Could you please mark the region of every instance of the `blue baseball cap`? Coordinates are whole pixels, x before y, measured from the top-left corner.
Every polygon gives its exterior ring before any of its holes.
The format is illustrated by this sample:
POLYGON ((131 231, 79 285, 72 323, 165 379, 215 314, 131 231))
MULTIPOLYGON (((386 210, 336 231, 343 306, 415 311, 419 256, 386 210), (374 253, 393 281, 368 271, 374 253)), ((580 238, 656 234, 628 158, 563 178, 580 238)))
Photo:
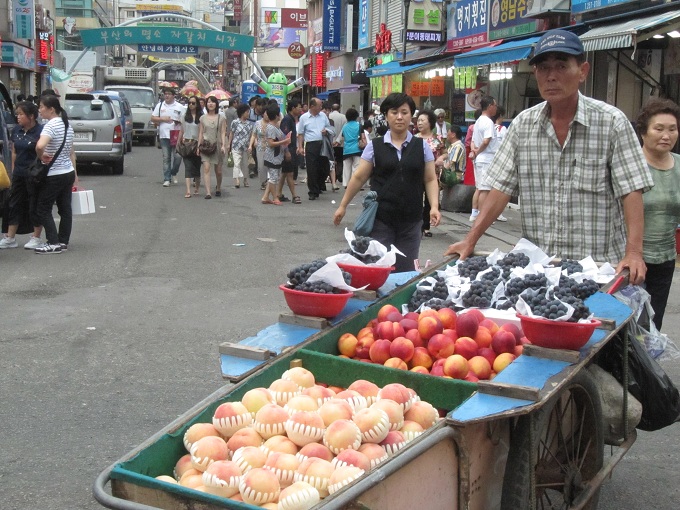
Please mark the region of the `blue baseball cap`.
POLYGON ((575 33, 564 30, 557 29, 546 32, 535 45, 533 57, 530 59, 529 64, 532 65, 543 59, 541 57, 548 53, 553 52, 562 53, 575 56, 584 54, 585 52, 582 42, 575 33))

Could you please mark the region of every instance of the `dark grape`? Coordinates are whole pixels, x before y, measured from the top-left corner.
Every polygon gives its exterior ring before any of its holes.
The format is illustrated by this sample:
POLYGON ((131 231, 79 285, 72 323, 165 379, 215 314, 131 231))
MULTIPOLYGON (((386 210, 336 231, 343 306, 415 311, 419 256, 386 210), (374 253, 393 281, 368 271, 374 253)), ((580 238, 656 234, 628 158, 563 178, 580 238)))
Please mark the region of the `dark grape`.
POLYGON ((509 277, 510 273, 513 268, 518 267, 524 268, 528 266, 530 262, 529 257, 525 254, 520 252, 513 252, 508 254, 496 263, 503 272, 503 278, 507 279, 509 277))
MULTIPOLYGON (((313 283, 307 282, 308 278, 317 270, 326 265, 327 261, 320 259, 309 263, 303 264, 289 271, 287 275, 288 279, 288 287, 293 289, 307 292, 324 293, 339 293, 344 291, 333 287, 327 283, 318 281, 313 283)), ((349 285, 351 284, 351 274, 345 271, 342 271, 343 280, 349 285)))
POLYGON ((465 307, 470 307, 487 308, 491 306, 491 304, 493 293, 498 283, 490 280, 479 280, 477 281, 472 281, 470 289, 462 296, 462 302, 465 307))
POLYGON ((574 308, 574 312, 567 322, 576 322, 581 319, 587 318, 590 314, 588 307, 577 297, 570 295, 561 300, 551 296, 545 288, 540 289, 528 289, 522 293, 521 297, 527 303, 533 314, 542 317, 553 320, 565 315, 567 311, 566 303, 570 305, 574 308))
POLYGON ((568 275, 575 273, 583 272, 583 267, 578 261, 569 259, 563 259, 561 262, 561 267, 563 270, 566 269, 568 275))
POLYGON ((457 264, 458 272, 461 277, 466 277, 474 280, 479 272, 483 271, 490 268, 485 256, 473 256, 457 264))
POLYGON ((423 287, 417 288, 409 301, 408 306, 409 311, 416 311, 422 304, 427 302, 432 299, 437 299, 441 301, 446 301, 449 297, 449 292, 444 279, 438 275, 432 275, 436 282, 432 289, 427 289, 423 287))

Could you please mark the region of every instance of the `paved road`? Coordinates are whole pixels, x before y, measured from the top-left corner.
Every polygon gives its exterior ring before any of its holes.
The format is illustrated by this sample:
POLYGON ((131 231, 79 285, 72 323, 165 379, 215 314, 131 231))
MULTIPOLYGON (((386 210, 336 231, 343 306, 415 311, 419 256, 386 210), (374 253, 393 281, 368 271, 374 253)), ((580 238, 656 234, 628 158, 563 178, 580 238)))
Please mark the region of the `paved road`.
MULTIPOLYGON (((183 186, 161 187, 160 150, 135 146, 122 176, 111 176, 97 168, 81 172, 81 185, 95 190, 96 214, 76 217, 69 253, 42 257, 21 249, 0 251, 2 333, 0 337, 0 431, 0 508, 65 510, 101 508, 91 497, 91 485, 99 472, 225 383, 219 369, 217 347, 221 341, 242 339, 273 323, 286 306, 277 288, 288 269, 299 263, 332 254, 344 247, 343 232, 331 224, 336 194, 326 194, 318 201, 280 207, 261 205, 257 188, 226 189, 225 197, 208 201, 200 197, 183 199, 183 186)), ((678 497, 679 426, 642 437, 606 486, 601 508, 635 508, 676 509, 678 497)), ((422 243, 421 258, 437 261, 453 237, 462 236, 469 226, 462 215, 450 215, 445 225, 422 243)), ((497 225, 479 246, 483 249, 506 248, 517 239, 517 214, 510 211, 511 222, 497 225)), ((679 298, 674 297, 668 315, 669 331, 680 330, 679 298)), ((679 362, 667 366, 675 381, 680 382, 679 362)))

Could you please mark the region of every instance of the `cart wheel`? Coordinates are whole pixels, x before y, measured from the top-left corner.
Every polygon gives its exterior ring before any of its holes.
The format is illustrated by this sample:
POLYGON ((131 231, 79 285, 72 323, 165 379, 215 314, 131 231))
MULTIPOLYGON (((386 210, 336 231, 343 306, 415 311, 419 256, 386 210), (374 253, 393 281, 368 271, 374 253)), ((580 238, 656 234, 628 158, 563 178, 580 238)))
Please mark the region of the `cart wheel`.
MULTIPOLYGON (((531 474, 535 474, 535 509, 569 509, 589 482, 603 466, 603 430, 601 406, 597 388, 587 370, 580 370, 560 393, 533 414, 522 416, 513 431, 504 478, 501 510, 532 509, 531 474)), ((599 489, 585 508, 593 510, 597 508, 599 489)))

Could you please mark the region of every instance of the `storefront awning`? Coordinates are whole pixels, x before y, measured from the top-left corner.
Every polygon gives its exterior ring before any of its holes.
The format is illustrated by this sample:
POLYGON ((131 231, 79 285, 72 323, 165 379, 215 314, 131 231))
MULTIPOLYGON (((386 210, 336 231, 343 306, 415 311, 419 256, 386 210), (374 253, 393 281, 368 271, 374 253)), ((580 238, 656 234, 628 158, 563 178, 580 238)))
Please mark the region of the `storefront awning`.
POLYGON ((639 42, 650 38, 657 33, 675 30, 680 26, 680 11, 669 12, 613 24, 602 25, 592 29, 580 36, 586 52, 633 47, 639 42))
POLYGON ((339 92, 339 89, 331 89, 333 90, 328 90, 324 92, 321 92, 315 95, 316 98, 323 100, 328 100, 328 96, 331 94, 339 92))
POLYGON ((521 60, 528 58, 532 51, 534 44, 539 40, 538 36, 533 38, 511 41, 494 46, 488 46, 465 53, 454 57, 454 65, 457 67, 474 67, 484 65, 488 65, 521 60))
POLYGON ((426 63, 416 64, 401 66, 399 61, 391 61, 391 62, 366 69, 367 77, 372 78, 397 74, 401 74, 427 65, 426 63))

